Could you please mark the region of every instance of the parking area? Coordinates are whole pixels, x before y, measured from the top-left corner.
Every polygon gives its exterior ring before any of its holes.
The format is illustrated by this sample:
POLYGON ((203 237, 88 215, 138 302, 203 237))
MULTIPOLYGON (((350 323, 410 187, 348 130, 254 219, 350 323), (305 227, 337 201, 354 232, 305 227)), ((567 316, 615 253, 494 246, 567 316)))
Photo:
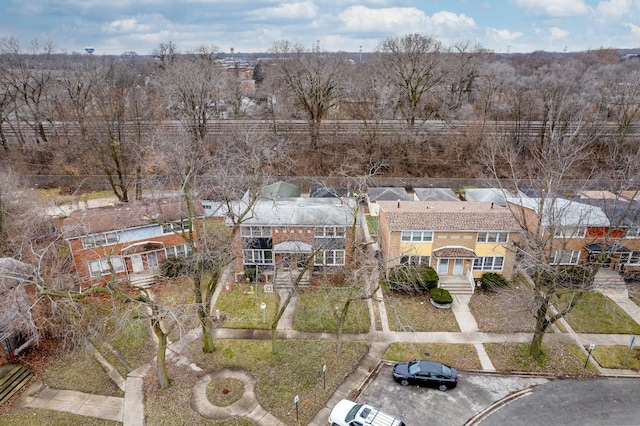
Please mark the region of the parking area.
POLYGON ((464 425, 468 420, 494 403, 517 391, 548 382, 543 378, 527 378, 507 376, 499 376, 487 374, 474 374, 460 371, 458 385, 455 389, 443 392, 436 389, 411 386, 404 387, 394 381, 392 377, 392 365, 386 363, 380 370, 377 376, 360 395, 358 401, 368 403, 400 418, 409 426, 426 425, 464 425))

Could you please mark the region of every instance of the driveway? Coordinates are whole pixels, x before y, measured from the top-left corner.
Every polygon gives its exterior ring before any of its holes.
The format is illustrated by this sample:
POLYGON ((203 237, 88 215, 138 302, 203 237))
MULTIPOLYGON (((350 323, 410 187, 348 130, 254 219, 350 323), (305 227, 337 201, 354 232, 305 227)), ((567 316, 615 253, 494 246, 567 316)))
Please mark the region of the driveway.
POLYGON ((494 403, 515 392, 549 382, 543 378, 527 378, 460 372, 458 386, 454 389, 444 392, 432 388, 404 387, 393 381, 392 374, 392 365, 384 364, 377 376, 367 387, 358 398, 358 402, 366 402, 400 418, 409 426, 428 425, 464 425, 468 420, 494 403))

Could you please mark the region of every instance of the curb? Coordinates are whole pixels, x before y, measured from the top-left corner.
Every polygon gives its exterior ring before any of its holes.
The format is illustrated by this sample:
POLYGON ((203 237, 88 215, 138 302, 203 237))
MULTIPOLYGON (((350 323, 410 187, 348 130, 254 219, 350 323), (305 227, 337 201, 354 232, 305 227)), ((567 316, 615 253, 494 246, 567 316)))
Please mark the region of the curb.
POLYGON ((518 399, 529 395, 533 393, 533 386, 525 389, 518 391, 500 400, 495 402, 485 409, 464 423, 465 426, 475 426, 479 424, 487 417, 499 409, 503 406, 513 401, 518 399))

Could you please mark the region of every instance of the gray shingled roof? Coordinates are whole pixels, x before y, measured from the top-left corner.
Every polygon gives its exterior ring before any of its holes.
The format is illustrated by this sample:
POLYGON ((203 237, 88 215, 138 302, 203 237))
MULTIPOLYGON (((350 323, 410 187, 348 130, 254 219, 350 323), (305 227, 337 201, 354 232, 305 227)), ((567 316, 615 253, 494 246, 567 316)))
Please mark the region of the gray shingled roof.
POLYGON ((508 208, 495 205, 493 206, 488 202, 450 202, 442 201, 436 202, 414 201, 395 202, 379 201, 381 211, 386 215, 391 231, 408 230, 462 231, 520 231, 519 225, 508 208))
MULTIPOLYGON (((111 231, 140 227, 163 221, 175 221, 188 217, 186 203, 180 200, 166 200, 147 200, 136 202, 122 203, 117 205, 72 212, 63 222, 63 231, 66 238, 111 231)), ((204 216, 204 210, 199 201, 194 200, 198 216, 204 216)))
POLYGON ((407 192, 404 188, 398 187, 372 187, 367 190, 367 194, 370 201, 395 200, 411 200, 413 199, 407 192))
MULTIPOLYGON (((333 225, 348 226, 352 224, 355 210, 355 203, 353 199, 344 200, 335 198, 315 198, 300 197, 296 198, 282 198, 275 200, 257 200, 247 218, 243 221, 241 225, 288 226, 302 226, 333 225)), ((240 206, 236 206, 235 210, 239 210, 240 206)))

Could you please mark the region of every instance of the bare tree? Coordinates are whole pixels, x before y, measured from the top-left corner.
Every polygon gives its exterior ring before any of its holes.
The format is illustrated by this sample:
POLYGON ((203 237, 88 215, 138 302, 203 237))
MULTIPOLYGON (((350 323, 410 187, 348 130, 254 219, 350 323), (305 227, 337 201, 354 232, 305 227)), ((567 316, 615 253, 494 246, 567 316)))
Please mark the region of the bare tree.
POLYGON ((320 128, 322 122, 335 107, 336 109, 347 93, 347 79, 349 68, 349 64, 345 55, 340 53, 323 53, 315 51, 309 51, 299 44, 293 44, 287 41, 280 41, 275 44, 271 51, 273 56, 270 76, 274 85, 283 89, 287 95, 291 97, 294 105, 302 111, 308 123, 310 141, 312 150, 318 149, 320 142, 320 128))

